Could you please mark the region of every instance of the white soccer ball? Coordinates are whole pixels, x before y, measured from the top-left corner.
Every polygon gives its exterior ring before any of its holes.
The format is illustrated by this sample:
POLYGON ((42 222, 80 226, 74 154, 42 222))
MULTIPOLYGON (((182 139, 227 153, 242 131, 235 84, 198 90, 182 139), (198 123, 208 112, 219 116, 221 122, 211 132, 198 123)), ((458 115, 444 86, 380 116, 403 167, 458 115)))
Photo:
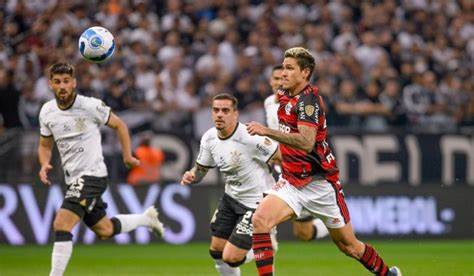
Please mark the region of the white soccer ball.
POLYGON ((82 33, 79 39, 79 50, 82 56, 87 60, 92 62, 99 63, 103 62, 110 58, 113 54, 115 49, 115 45, 114 38, 111 32, 106 29, 106 28, 98 26, 94 26, 87 29, 82 33))

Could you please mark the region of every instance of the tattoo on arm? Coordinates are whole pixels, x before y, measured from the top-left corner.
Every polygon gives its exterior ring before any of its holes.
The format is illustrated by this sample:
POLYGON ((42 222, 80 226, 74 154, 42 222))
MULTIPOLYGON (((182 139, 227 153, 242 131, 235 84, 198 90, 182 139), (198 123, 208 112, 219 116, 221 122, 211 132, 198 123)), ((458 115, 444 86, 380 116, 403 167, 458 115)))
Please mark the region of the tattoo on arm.
POLYGON ((316 133, 316 128, 309 126, 303 125, 299 125, 298 128, 299 133, 285 133, 275 130, 269 129, 267 136, 277 141, 302 150, 309 152, 314 148, 316 133))
POLYGON ((193 167, 192 172, 194 172, 195 178, 193 182, 195 183, 199 183, 204 178, 207 173, 209 169, 210 168, 207 168, 198 164, 197 164, 193 167))

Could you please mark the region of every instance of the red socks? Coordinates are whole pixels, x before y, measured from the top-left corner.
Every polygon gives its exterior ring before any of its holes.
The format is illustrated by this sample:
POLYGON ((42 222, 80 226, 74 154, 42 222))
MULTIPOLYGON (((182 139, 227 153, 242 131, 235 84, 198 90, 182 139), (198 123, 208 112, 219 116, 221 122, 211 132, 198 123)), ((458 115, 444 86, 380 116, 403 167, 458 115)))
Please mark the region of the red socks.
POLYGON ((273 276, 273 249, 271 241, 270 233, 253 233, 253 242, 252 246, 254 253, 257 268, 259 276, 273 276))

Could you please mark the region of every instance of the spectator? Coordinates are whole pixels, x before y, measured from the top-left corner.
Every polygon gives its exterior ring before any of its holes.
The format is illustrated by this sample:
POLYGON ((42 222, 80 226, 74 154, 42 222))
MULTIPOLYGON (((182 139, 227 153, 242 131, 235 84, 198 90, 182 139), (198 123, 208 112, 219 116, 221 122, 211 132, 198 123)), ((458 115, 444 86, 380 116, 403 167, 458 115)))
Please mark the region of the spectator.
POLYGON ((161 178, 160 170, 165 158, 164 154, 161 149, 155 147, 151 145, 151 137, 147 135, 143 137, 138 148, 134 151, 134 155, 140 160, 140 165, 135 167, 131 169, 127 177, 127 183, 134 185, 154 184, 159 182, 161 178))
POLYGON ((21 127, 22 125, 20 119, 18 110, 20 98, 20 92, 15 87, 12 82, 12 73, 4 69, 0 69, 0 114, 3 119, 3 127, 7 129, 10 128, 21 127))

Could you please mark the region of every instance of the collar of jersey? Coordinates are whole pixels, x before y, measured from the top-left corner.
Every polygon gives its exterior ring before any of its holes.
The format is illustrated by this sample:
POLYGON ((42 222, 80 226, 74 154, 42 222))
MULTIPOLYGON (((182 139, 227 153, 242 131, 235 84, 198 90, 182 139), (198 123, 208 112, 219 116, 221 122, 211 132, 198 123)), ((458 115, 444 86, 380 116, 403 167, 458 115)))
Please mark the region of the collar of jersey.
POLYGON ((77 96, 77 92, 75 92, 75 95, 73 100, 71 104, 65 108, 61 108, 57 103, 56 101, 56 103, 59 109, 63 111, 65 111, 71 108, 74 104, 76 100, 77 96))
POLYGON ((240 124, 240 122, 237 122, 236 126, 230 135, 225 138, 218 137, 220 136, 218 134, 217 137, 221 140, 227 140, 233 136, 238 128, 240 124))

